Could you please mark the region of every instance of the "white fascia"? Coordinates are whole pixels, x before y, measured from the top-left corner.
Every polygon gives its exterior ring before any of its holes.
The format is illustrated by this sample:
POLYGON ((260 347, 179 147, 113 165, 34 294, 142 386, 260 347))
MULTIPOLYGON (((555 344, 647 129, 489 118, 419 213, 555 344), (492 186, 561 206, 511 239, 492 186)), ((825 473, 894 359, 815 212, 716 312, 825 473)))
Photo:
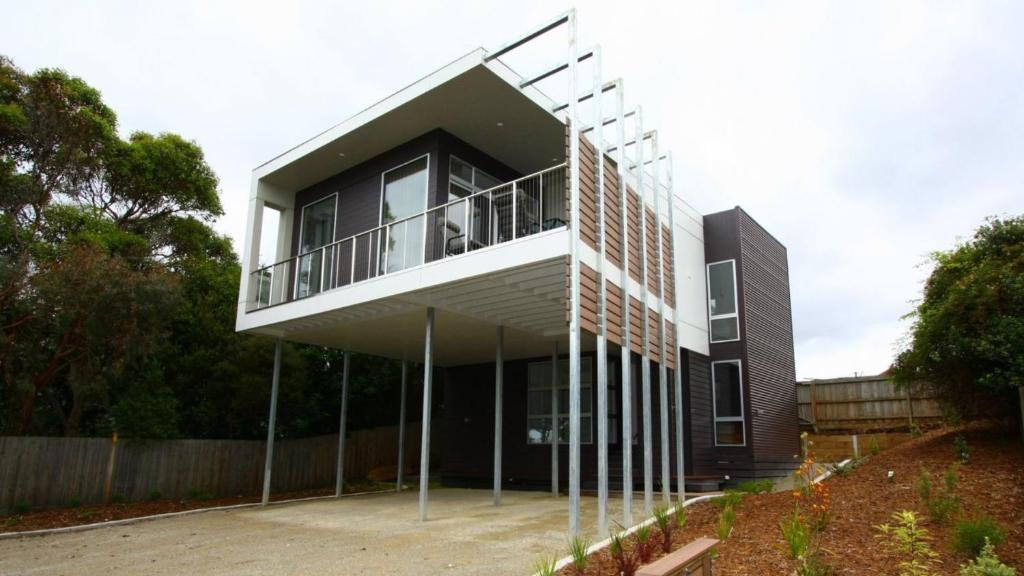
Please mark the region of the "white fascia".
MULTIPOLYGON (((241 309, 236 330, 242 331, 266 327, 296 319, 383 299, 396 298, 422 290, 552 259, 563 258, 568 254, 568 231, 561 229, 542 233, 474 251, 468 254, 450 257, 405 270, 366 280, 291 302, 246 313, 241 309)), ((421 302, 422 298, 418 295, 415 302, 421 302)))
POLYGON ((261 178, 329 144, 348 133, 394 110, 483 63, 486 50, 478 48, 434 72, 402 89, 316 136, 257 167, 254 171, 254 178, 261 178))

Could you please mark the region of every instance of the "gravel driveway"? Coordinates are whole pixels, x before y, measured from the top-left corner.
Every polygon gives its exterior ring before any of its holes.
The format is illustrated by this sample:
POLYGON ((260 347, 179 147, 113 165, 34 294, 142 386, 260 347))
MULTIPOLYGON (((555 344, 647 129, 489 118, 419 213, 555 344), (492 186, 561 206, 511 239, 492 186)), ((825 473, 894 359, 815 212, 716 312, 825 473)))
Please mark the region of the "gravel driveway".
MULTIPOLYGON (((89 575, 110 576, 114 574, 193 575, 323 574, 408 575, 530 574, 538 557, 566 555, 567 499, 542 492, 505 492, 501 508, 494 507, 490 490, 432 489, 430 493, 430 518, 425 524, 418 521, 417 491, 358 496, 225 511, 217 511, 73 533, 0 540, 0 575, 89 575)), ((583 522, 593 537, 596 500, 583 497, 583 522)), ((621 512, 621 500, 610 501, 610 515, 615 519, 621 512)))

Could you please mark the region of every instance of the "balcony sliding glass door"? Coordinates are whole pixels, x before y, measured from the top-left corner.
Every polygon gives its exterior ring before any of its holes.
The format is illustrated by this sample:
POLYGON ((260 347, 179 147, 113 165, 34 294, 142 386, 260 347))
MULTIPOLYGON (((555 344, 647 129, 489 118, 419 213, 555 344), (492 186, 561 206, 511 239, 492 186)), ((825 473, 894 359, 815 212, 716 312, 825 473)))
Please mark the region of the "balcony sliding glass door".
POLYGON ((424 156, 384 173, 382 185, 382 204, 381 225, 395 223, 383 229, 380 240, 382 257, 379 265, 382 272, 391 273, 422 264, 424 260, 425 218, 423 213, 426 209, 428 189, 428 176, 429 156, 424 156))
POLYGON ((300 245, 298 263, 298 272, 296 280, 296 297, 301 298, 321 292, 329 287, 334 266, 334 236, 336 217, 337 194, 332 195, 303 207, 300 231, 300 245))

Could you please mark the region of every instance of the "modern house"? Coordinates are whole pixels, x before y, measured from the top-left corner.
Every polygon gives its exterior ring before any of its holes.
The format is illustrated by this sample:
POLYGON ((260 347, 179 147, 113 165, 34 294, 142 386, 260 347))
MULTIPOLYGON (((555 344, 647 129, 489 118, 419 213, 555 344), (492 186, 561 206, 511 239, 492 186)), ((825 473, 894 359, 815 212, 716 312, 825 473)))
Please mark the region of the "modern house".
MULTIPOLYGON (((426 518, 429 474, 451 485, 491 485, 498 504, 503 486, 544 487, 569 492, 570 530, 578 531, 581 490, 597 489, 600 530, 606 531, 608 496, 624 494, 624 523, 631 524, 634 485, 650 513, 658 490, 662 499, 683 498, 685 482, 784 474, 798 464, 799 446, 786 249, 740 208, 702 217, 673 189, 672 160, 637 107, 625 108, 624 82, 601 78, 600 49, 576 46, 576 14, 571 10, 500 49, 473 51, 332 128, 256 168, 252 180, 237 325, 239 331, 423 364, 424 378, 419 515, 426 518), (539 38, 566 37, 567 41, 551 67, 523 76, 509 66, 517 50, 539 38), (430 426, 440 427, 441 463, 430 463, 430 426)), ((280 361, 275 363, 268 450, 270 462, 280 361)), ((342 397, 342 440, 346 407, 342 397)), ((345 478, 339 459, 338 484, 345 478)))

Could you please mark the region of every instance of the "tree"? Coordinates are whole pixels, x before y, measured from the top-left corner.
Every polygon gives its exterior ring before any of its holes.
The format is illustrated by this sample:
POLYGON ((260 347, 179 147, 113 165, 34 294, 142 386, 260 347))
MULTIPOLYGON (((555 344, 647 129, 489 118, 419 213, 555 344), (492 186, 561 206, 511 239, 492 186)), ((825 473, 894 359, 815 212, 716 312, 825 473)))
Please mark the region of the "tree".
POLYGON ((926 382, 950 405, 959 409, 967 416, 989 416, 1004 417, 1014 414, 1024 381, 1024 239, 1024 216, 1005 219, 991 218, 977 230, 972 238, 949 251, 934 253, 931 258, 936 266, 924 286, 923 298, 911 316, 914 320, 909 345, 899 353, 894 368, 894 375, 898 383, 926 382))
POLYGON ((211 219, 221 213, 215 178, 197 145, 175 135, 135 133, 126 141, 117 136, 116 114, 104 105, 98 91, 61 70, 44 69, 28 75, 0 56, 0 249, 0 365, 5 403, 0 427, 22 434, 52 429, 54 418, 65 434, 77 434, 83 417, 95 403, 105 409, 112 386, 144 368, 158 352, 177 298, 179 277, 171 263, 187 258, 184 247, 191 249, 193 222, 211 219))

